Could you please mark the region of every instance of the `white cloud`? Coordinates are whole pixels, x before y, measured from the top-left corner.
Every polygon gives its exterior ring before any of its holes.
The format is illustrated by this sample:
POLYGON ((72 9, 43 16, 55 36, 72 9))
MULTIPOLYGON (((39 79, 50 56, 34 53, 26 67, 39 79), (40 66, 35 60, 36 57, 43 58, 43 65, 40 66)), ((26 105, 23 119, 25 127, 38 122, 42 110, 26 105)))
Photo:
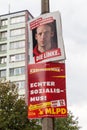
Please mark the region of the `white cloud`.
POLYGON ((75 114, 75 117, 78 117, 79 126, 82 127, 81 130, 86 130, 87 128, 87 113, 86 115, 87 111, 87 104, 85 104, 85 102, 81 104, 79 103, 78 103, 75 105, 69 107, 69 108, 72 112, 74 116, 75 114))
POLYGON ((75 104, 80 101, 81 102, 86 101, 87 103, 87 96, 86 92, 87 88, 86 84, 87 80, 87 59, 86 61, 87 54, 86 47, 87 49, 87 44, 84 44, 84 47, 83 44, 74 43, 76 42, 74 41, 73 41, 70 39, 66 40, 65 41, 66 57, 66 77, 67 81, 66 84, 67 89, 68 101, 69 104, 75 104))
POLYGON ((10 5, 10 12, 15 12, 23 10, 29 10, 34 17, 40 15, 41 13, 40 9, 41 11, 41 0, 37 0, 37 2, 33 1, 35 0, 30 1, 32 0, 21 0, 23 1, 15 0, 0 0, 0 7, 3 7, 1 8, 0 9, 0 15, 2 13, 3 14, 7 14, 9 11, 9 3, 10 5))

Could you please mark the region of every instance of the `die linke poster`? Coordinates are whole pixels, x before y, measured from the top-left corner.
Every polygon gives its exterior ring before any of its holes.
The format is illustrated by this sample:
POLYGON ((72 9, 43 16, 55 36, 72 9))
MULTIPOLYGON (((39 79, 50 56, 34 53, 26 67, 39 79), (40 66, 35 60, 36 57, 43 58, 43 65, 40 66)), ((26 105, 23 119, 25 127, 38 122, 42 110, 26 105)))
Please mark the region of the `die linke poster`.
POLYGON ((29 53, 30 59, 29 63, 31 64, 38 63, 54 61, 59 60, 65 60, 65 52, 63 39, 62 34, 62 26, 60 12, 58 11, 55 12, 43 14, 38 17, 33 19, 28 22, 29 36, 29 53))
POLYGON ((49 63, 32 64, 30 64, 28 69, 29 69, 28 73, 29 79, 29 89, 28 106, 28 118, 35 118, 52 117, 66 117, 67 115, 67 111, 66 94, 66 85, 65 68, 65 64, 63 63, 52 63, 47 62, 49 63))

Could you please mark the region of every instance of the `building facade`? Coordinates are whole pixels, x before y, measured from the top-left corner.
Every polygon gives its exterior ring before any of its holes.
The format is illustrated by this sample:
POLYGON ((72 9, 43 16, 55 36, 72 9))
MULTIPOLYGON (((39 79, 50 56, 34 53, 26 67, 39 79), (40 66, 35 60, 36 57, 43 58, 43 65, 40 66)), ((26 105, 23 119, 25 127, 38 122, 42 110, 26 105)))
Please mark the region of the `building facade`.
POLYGON ((28 53, 29 48, 28 33, 28 24, 27 24, 29 20, 33 18, 31 14, 27 11, 29 10, 24 10, 22 11, 16 12, 3 15, 0 15, 0 78, 1 80, 6 79, 8 81, 14 82, 18 87, 18 89, 20 96, 24 95, 25 93, 25 89, 27 82, 27 66, 29 58, 28 53))

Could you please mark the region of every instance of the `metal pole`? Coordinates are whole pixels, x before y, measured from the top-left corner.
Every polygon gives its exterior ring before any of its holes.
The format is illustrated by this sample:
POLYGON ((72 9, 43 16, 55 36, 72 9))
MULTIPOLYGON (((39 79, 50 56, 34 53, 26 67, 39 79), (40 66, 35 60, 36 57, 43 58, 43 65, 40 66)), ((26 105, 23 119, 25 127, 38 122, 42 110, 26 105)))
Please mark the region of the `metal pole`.
MULTIPOLYGON (((43 118, 42 121, 42 130, 54 130, 54 118, 43 118)), ((50 12, 49 9, 50 11, 49 6, 49 0, 41 0, 41 14, 47 13, 50 12)))

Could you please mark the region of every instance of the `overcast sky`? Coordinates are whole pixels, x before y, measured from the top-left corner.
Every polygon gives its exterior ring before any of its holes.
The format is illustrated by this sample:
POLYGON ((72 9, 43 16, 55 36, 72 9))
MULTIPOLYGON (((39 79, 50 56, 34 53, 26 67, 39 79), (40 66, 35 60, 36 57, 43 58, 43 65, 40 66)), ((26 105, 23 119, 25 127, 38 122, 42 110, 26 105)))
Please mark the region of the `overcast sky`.
MULTIPOLYGON (((87 0, 50 0, 50 12, 56 11, 59 10, 61 14, 62 22, 62 26, 63 36, 66 54, 66 81, 67 95, 68 109, 71 110, 76 117, 79 117, 78 122, 79 120, 79 125, 82 127, 81 130, 87 130, 87 0)), ((30 11, 31 14, 35 17, 39 16, 41 13, 41 0, 0 0, 0 15, 5 14, 7 14, 9 11, 9 4, 10 6, 10 12, 14 12, 24 10, 26 9, 30 11)))

